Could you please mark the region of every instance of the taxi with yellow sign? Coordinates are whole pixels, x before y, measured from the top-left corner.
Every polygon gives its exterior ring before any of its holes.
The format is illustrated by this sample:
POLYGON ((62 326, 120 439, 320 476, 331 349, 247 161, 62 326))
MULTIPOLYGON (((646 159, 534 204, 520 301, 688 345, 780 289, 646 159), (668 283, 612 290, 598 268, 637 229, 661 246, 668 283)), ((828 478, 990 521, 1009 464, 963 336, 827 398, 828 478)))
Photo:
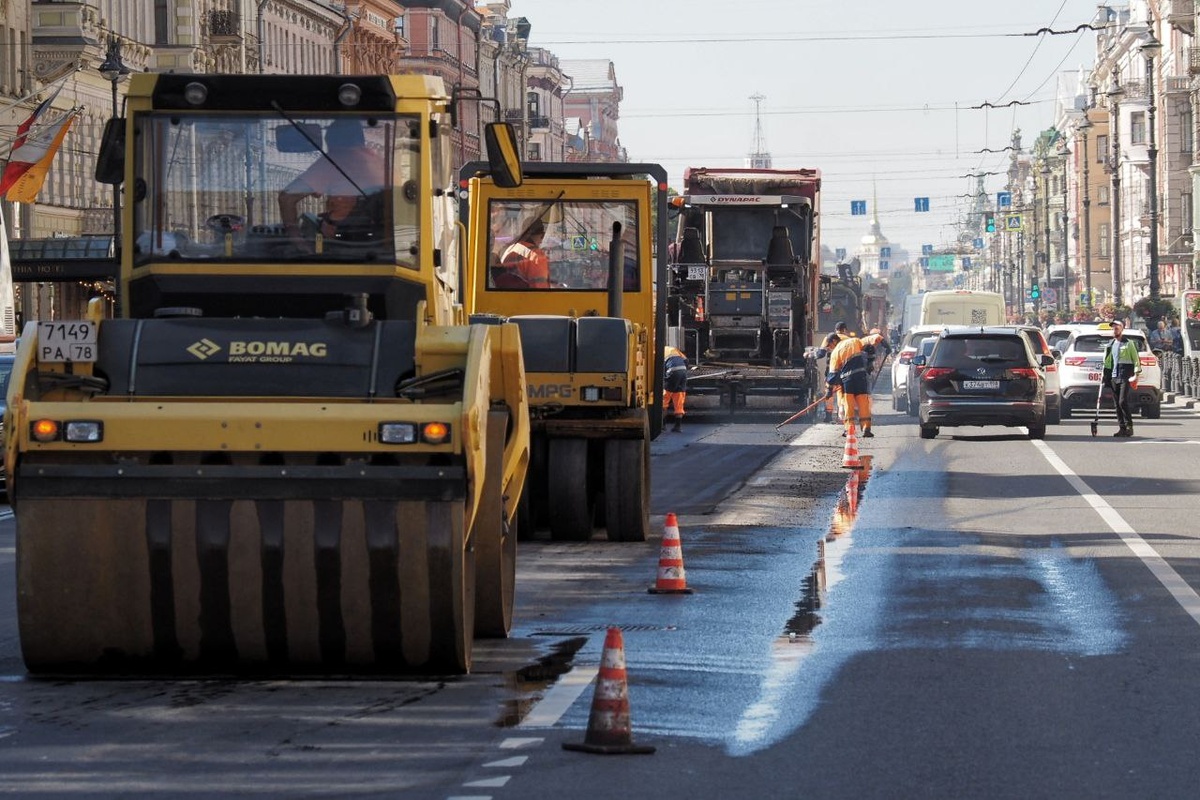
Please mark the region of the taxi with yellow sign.
MULTIPOLYGON (((1096 408, 1097 391, 1102 379, 1104 352, 1113 340, 1113 328, 1108 322, 1080 327, 1073 332, 1062 347, 1063 352, 1060 370, 1060 381, 1062 397, 1062 417, 1070 417, 1073 410, 1090 411, 1096 408)), ((1156 419, 1161 416, 1161 370, 1158 351, 1151 351, 1145 333, 1127 327, 1123 335, 1136 344, 1142 368, 1134 394, 1134 404, 1143 418, 1156 419)), ((1111 387, 1105 386, 1101 398, 1101 408, 1114 408, 1111 387)))

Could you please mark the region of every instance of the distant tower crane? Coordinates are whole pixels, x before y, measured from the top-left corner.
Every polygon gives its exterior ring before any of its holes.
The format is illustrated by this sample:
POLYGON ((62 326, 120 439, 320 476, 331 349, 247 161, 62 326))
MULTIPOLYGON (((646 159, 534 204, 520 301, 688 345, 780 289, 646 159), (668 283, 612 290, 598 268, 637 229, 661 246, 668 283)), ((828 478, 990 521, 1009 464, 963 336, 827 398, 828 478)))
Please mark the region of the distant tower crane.
POLYGON ((761 118, 761 102, 767 98, 760 93, 756 93, 748 98, 755 102, 756 110, 752 152, 747 156, 747 167, 754 169, 772 169, 772 158, 766 147, 761 118))

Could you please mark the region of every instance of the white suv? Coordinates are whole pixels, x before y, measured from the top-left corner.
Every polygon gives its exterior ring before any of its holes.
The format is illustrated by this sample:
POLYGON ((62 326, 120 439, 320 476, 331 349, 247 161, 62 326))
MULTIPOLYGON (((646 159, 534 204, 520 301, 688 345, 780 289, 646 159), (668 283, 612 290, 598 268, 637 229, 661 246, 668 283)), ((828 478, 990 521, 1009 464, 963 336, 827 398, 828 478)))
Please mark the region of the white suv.
POLYGON ((892 359, 892 389, 893 411, 908 411, 907 379, 910 371, 909 366, 911 359, 916 352, 921 341, 927 337, 939 335, 947 326, 943 325, 922 325, 911 327, 904 335, 892 359))
MULTIPOLYGON (((1097 388, 1102 378, 1104 350, 1112 341, 1113 333, 1110 325, 1102 324, 1072 334, 1063 349, 1060 374, 1062 398, 1062 417, 1069 417, 1074 410, 1086 411, 1096 408, 1097 388)), ((1161 370, 1158 359, 1150 349, 1143 333, 1126 329, 1124 335, 1137 345, 1142 368, 1134 395, 1134 404, 1144 418, 1157 419, 1161 414, 1161 370)), ((1113 408, 1111 389, 1107 387, 1101 398, 1101 407, 1113 408)))

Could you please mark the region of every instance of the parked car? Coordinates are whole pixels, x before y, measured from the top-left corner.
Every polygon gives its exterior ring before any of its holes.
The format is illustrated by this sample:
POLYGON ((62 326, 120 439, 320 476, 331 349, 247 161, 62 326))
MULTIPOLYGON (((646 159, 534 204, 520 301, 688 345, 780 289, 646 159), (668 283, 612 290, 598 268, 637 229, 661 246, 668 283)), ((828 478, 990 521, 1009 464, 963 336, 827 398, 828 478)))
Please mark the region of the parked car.
POLYGON ((1062 352, 1048 343, 1048 338, 1039 327, 1032 325, 1015 325, 1014 328, 1028 339, 1035 354, 1051 355, 1055 362, 1043 368, 1045 383, 1047 424, 1056 425, 1061 423, 1061 393, 1060 364, 1062 352))
MULTIPOLYGON (((906 414, 914 417, 918 415, 920 399, 919 394, 919 384, 920 376, 925 368, 925 363, 913 364, 910 359, 908 374, 906 381, 906 414)), ((927 363, 928 356, 932 353, 933 347, 937 343, 938 336, 927 336, 919 342, 914 356, 919 355, 925 358, 920 360, 927 363)))
POLYGON ((1079 323, 1065 323, 1048 326, 1045 331, 1045 336, 1049 345, 1053 349, 1064 351, 1068 340, 1074 334, 1082 332, 1095 332, 1102 323, 1096 322, 1081 322, 1079 323))
MULTIPOLYGON (((1097 391, 1102 378, 1104 350, 1112 341, 1113 333, 1110 325, 1102 324, 1091 329, 1073 334, 1063 352, 1061 373, 1062 415, 1069 418, 1074 411, 1090 411, 1096 409, 1097 391)), ((1161 416, 1161 368, 1157 354, 1150 350, 1146 337, 1142 332, 1126 329, 1124 335, 1137 345, 1142 368, 1134 398, 1135 407, 1144 418, 1157 419, 1161 416)), ((1106 387, 1101 397, 1101 407, 1110 409, 1114 407, 1110 388, 1106 387)))
POLYGON ((918 343, 926 337, 940 333, 946 326, 938 325, 919 325, 910 327, 903 335, 900 344, 892 360, 892 391, 893 409, 897 411, 907 411, 908 404, 906 387, 911 359, 916 352, 918 343))
POLYGON ((919 381, 920 403, 918 416, 921 438, 934 439, 942 427, 975 426, 1025 426, 1031 439, 1045 438, 1046 410, 1044 368, 1055 361, 1051 355, 1035 354, 1027 338, 1012 327, 972 327, 943 331, 929 357, 914 356, 913 363, 926 366, 919 381))

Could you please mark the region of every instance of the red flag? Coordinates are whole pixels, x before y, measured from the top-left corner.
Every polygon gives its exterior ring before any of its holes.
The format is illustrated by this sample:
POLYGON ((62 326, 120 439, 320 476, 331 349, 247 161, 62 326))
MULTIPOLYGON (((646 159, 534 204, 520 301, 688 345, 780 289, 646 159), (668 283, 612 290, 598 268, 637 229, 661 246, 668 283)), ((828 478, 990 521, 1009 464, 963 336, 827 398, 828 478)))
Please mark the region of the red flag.
MULTIPOLYGON (((37 159, 30 163, 23 164, 24 168, 21 173, 4 194, 5 199, 13 202, 34 203, 46 177, 53 160, 77 114, 73 110, 53 126, 48 126, 26 142, 21 149, 26 152, 24 158, 37 159)), ((15 162, 10 161, 10 166, 15 162)))
POLYGON ((61 90, 61 83, 50 96, 38 105, 30 116, 18 127, 16 137, 11 146, 8 162, 0 179, 0 195, 4 195, 13 184, 32 166, 39 161, 44 154, 45 144, 52 138, 34 137, 34 141, 29 141, 29 130, 48 109, 61 90), (36 155, 28 149, 38 144, 36 155))

